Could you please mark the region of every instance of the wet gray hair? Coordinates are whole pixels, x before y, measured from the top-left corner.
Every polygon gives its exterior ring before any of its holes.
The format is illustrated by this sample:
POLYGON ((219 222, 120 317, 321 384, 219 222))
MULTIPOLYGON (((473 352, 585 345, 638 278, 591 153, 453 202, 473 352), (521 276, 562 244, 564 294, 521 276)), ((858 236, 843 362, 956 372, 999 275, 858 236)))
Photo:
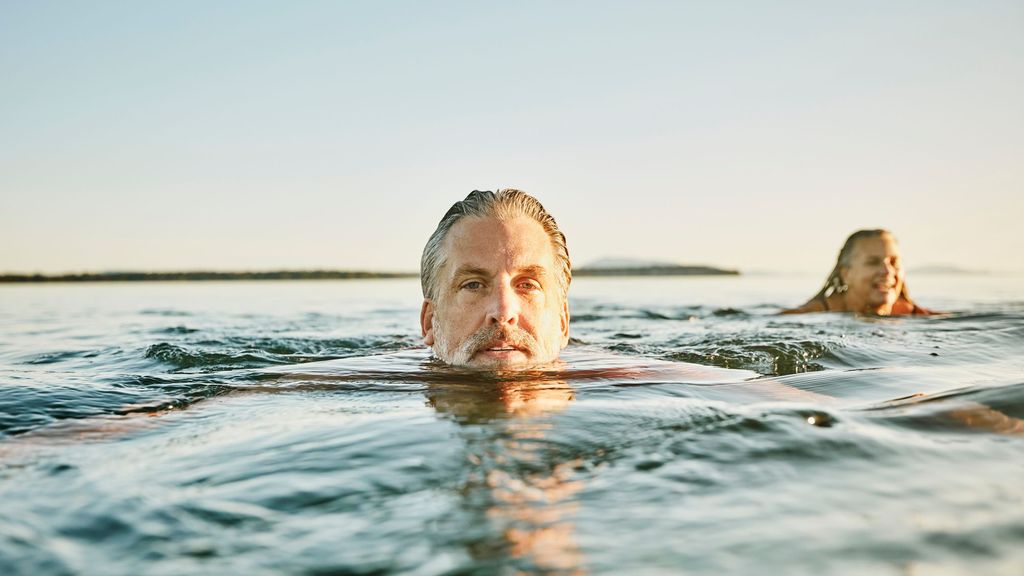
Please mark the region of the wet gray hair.
POLYGON ((501 189, 496 192, 474 190, 463 200, 455 203, 440 221, 437 227, 426 243, 421 260, 421 284, 424 298, 437 299, 440 270, 445 263, 444 242, 449 232, 456 222, 467 216, 492 217, 503 221, 520 216, 529 217, 541 225, 549 237, 559 269, 556 274, 560 296, 565 299, 571 279, 571 263, 564 234, 560 230, 554 218, 548 213, 537 199, 518 189, 501 189))

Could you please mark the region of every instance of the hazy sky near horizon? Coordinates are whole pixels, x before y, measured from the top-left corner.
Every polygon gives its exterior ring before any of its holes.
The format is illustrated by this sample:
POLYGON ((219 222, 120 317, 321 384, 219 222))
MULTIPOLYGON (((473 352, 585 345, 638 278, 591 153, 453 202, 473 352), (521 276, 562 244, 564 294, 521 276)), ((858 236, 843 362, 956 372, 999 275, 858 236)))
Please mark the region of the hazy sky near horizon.
POLYGON ((576 265, 605 257, 627 257, 764 270, 827 272, 845 236, 857 228, 888 227, 898 235, 909 267, 937 264, 996 270, 1024 270, 1024 38, 1024 1, 712 2, 241 2, 0 2, 0 273, 124 270, 331 268, 415 271, 423 244, 449 205, 474 189, 521 188, 537 196, 562 224, 576 265))

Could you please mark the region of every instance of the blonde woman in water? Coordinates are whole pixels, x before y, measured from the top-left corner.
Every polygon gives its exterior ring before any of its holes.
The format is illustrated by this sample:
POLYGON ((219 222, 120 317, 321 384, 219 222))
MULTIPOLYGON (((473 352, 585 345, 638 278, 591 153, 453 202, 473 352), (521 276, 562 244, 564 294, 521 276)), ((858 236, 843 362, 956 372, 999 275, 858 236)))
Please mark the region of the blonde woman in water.
POLYGON ((908 295, 901 258, 896 240, 889 231, 881 229, 855 231, 845 242, 839 254, 836 264, 820 291, 800 307, 783 311, 783 315, 814 312, 850 312, 868 315, 931 315, 936 313, 917 305, 908 295))

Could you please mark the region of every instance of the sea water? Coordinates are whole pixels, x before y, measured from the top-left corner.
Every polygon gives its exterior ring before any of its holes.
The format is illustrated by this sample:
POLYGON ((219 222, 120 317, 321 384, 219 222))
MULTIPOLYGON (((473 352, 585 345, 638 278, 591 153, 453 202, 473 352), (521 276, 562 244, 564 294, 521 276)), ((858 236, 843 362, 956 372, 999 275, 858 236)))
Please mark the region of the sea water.
POLYGON ((560 368, 499 376, 467 373, 439 366, 419 344, 417 280, 0 285, 0 574, 721 574, 1021 574, 1024 566, 1024 278, 1017 276, 912 276, 912 295, 926 306, 951 312, 944 317, 883 319, 834 314, 778 316, 780 308, 801 304, 818 286, 816 277, 742 276, 710 278, 579 278, 571 286, 572 340, 560 368))

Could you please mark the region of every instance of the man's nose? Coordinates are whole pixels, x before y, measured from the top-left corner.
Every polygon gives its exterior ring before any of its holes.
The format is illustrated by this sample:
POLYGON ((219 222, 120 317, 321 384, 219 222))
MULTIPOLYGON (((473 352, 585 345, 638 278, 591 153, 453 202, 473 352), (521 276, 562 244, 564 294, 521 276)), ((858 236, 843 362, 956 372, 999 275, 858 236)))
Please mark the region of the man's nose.
POLYGON ((502 325, 517 325, 520 311, 520 305, 518 296, 512 286, 502 284, 493 292, 491 305, 487 320, 490 323, 502 325))

